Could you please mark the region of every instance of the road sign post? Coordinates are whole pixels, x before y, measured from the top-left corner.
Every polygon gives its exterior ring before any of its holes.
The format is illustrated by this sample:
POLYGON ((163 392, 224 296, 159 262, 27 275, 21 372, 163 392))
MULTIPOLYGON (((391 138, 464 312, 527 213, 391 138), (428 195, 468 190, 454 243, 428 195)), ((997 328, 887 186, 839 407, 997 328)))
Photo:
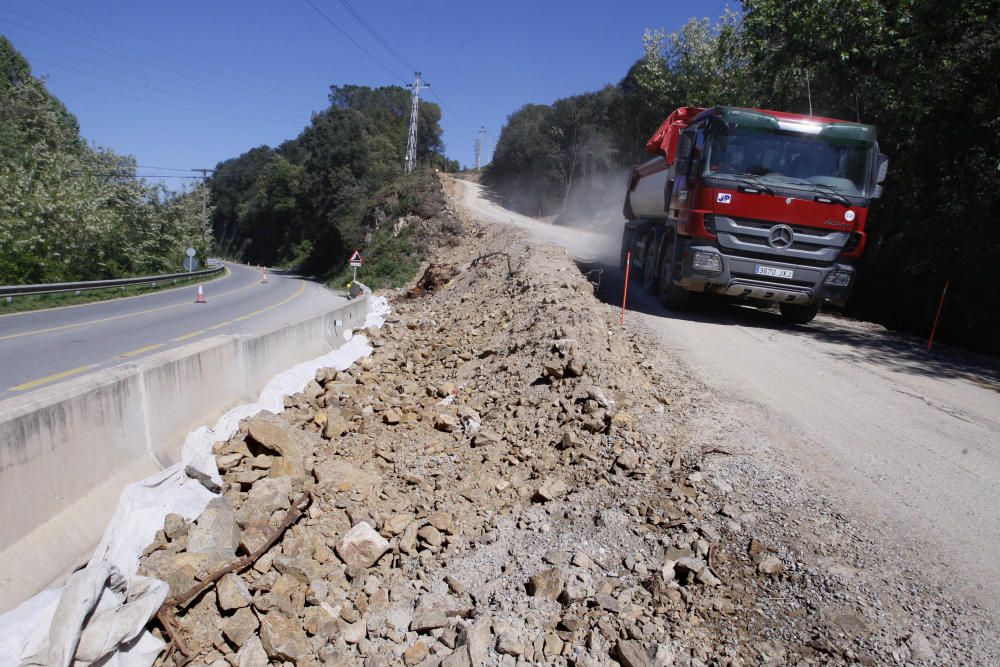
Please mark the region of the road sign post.
POLYGON ((353 253, 349 259, 349 265, 353 268, 353 272, 352 283, 356 282, 357 272, 357 268, 361 266, 363 262, 363 258, 358 249, 356 249, 353 253))
POLYGON ((184 267, 190 272, 197 267, 197 263, 194 258, 196 254, 196 250, 192 247, 188 247, 186 250, 187 259, 184 260, 184 267))

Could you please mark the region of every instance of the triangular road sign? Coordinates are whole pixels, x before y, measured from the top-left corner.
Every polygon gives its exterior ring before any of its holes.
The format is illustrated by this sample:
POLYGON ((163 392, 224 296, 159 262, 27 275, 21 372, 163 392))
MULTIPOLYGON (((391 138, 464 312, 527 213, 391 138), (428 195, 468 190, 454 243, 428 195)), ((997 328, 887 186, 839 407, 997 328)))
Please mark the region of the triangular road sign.
POLYGON ((359 266, 363 263, 363 258, 358 250, 355 250, 351 256, 349 260, 349 264, 353 266, 359 266))

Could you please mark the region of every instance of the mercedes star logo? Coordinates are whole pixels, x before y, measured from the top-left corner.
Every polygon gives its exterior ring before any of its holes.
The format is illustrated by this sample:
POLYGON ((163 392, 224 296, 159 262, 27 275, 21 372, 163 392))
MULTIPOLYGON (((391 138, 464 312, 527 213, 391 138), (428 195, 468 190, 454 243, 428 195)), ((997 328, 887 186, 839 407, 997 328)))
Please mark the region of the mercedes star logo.
POLYGON ((785 249, 791 246, 793 242, 794 234, 792 228, 787 225, 776 225, 770 229, 768 237, 768 242, 770 246, 776 249, 785 249))

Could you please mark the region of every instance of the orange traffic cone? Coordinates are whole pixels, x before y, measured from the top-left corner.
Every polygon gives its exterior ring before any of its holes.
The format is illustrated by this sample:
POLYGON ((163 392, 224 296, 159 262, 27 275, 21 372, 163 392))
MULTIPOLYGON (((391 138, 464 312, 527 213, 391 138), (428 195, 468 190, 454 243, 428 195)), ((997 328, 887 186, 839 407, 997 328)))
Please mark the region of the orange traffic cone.
POLYGON ((262 276, 260 282, 262 284, 268 284, 268 280, 267 267, 263 267, 261 270, 261 274, 262 276))
POLYGON ((204 295, 203 288, 201 284, 199 284, 196 298, 195 303, 207 303, 204 295))

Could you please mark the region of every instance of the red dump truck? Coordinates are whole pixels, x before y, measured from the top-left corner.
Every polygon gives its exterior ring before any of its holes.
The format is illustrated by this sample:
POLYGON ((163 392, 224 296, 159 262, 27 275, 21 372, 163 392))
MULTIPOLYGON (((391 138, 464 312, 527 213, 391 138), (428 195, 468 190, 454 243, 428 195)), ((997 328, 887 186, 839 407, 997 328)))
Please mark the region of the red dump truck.
POLYGON ((692 291, 732 296, 759 305, 777 303, 785 319, 803 325, 814 318, 822 302, 842 305, 848 298, 855 279, 855 264, 865 249, 865 225, 870 203, 880 196, 889 161, 879 150, 873 125, 775 111, 718 106, 709 109, 686 107, 673 111, 645 146, 655 157, 632 168, 624 205, 625 225, 621 248, 622 265, 631 252, 632 272, 648 290, 658 293, 667 308, 682 309, 692 291))

